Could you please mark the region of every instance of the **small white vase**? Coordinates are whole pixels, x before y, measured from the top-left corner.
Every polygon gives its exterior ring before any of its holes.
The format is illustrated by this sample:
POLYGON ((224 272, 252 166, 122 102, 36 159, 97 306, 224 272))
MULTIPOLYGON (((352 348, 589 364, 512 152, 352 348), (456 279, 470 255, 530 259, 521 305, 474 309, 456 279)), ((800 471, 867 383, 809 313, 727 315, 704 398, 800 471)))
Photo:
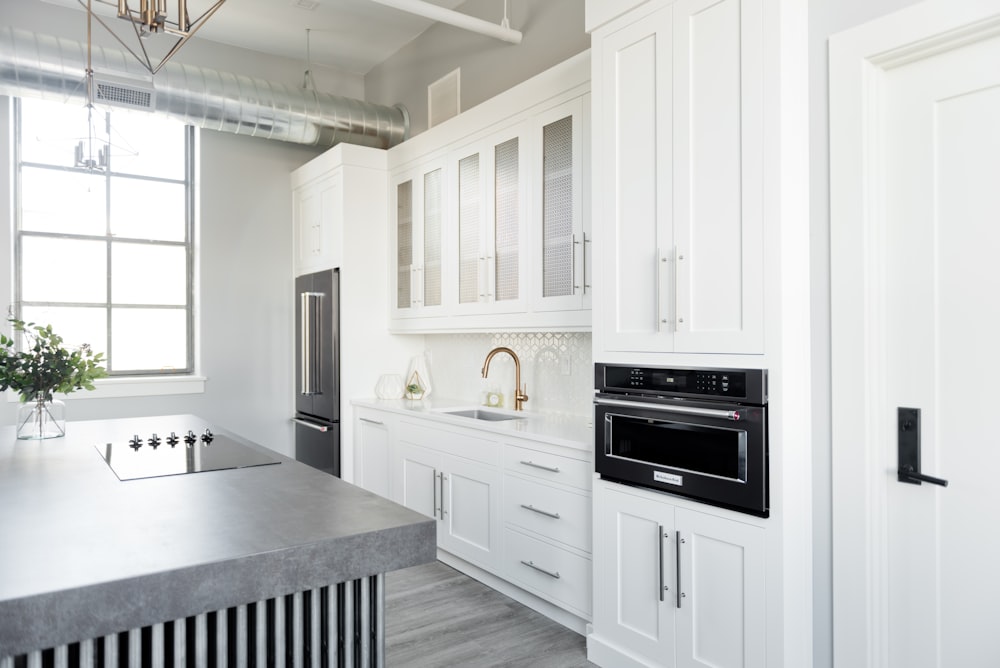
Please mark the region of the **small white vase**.
POLYGON ((17 439, 43 439, 63 437, 65 433, 65 403, 59 399, 45 400, 43 395, 39 394, 35 398, 20 405, 17 414, 17 439))
POLYGON ((383 374, 379 379, 375 388, 375 394, 380 399, 398 399, 402 397, 405 389, 403 380, 401 376, 397 374, 383 374))

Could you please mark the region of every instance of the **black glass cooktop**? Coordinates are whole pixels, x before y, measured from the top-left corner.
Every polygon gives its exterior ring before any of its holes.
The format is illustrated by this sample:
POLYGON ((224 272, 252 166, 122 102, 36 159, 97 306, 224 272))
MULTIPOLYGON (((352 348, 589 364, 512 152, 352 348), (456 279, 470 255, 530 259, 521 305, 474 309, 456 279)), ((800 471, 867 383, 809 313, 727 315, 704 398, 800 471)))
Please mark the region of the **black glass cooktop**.
POLYGON ((155 434, 145 435, 136 434, 126 441, 97 444, 96 449, 121 481, 274 464, 281 463, 276 457, 247 446, 223 435, 215 435, 209 429, 199 434, 189 431, 179 435, 173 432, 164 436, 155 434))

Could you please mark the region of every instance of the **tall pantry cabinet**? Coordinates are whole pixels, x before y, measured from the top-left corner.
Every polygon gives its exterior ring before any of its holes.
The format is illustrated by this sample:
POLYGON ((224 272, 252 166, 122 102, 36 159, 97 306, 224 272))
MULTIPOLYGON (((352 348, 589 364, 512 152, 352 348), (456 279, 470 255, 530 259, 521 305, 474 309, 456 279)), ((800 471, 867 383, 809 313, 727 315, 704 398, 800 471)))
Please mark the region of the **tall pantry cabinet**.
POLYGON ((770 517, 759 518, 596 479, 594 489, 594 620, 587 654, 597 665, 738 668, 788 668, 812 663, 813 604, 811 583, 812 527, 811 461, 809 313, 808 154, 808 0, 586 0, 586 27, 592 38, 592 223, 594 256, 593 345, 595 362, 645 365, 767 368, 770 377, 768 426, 770 517))

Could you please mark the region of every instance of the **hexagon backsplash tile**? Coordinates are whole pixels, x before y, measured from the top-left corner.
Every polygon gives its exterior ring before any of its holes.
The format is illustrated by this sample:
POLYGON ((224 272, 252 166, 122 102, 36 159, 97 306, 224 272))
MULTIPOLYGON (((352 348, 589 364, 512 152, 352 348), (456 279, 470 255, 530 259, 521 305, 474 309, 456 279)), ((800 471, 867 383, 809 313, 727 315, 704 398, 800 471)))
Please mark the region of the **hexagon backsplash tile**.
POLYGON ((481 379, 481 369, 487 353, 494 347, 505 346, 515 351, 521 362, 521 383, 527 385, 528 400, 526 410, 590 416, 593 396, 593 379, 591 335, 587 333, 513 333, 430 335, 426 337, 429 369, 437 396, 460 399, 467 398, 473 403, 482 403, 485 392, 498 390, 503 394, 505 408, 513 408, 514 364, 509 355, 499 354, 491 361, 488 379, 481 379))

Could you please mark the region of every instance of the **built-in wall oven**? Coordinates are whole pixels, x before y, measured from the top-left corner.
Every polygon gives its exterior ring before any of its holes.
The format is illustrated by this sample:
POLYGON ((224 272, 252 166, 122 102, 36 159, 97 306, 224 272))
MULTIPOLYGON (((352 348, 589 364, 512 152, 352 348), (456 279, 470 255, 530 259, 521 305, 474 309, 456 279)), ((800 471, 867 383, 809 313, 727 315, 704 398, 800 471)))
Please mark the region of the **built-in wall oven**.
POLYGON ((697 501, 763 517, 769 513, 767 403, 767 371, 759 369, 731 369, 642 367, 597 363, 595 367, 595 468, 602 478, 688 497, 697 501))

